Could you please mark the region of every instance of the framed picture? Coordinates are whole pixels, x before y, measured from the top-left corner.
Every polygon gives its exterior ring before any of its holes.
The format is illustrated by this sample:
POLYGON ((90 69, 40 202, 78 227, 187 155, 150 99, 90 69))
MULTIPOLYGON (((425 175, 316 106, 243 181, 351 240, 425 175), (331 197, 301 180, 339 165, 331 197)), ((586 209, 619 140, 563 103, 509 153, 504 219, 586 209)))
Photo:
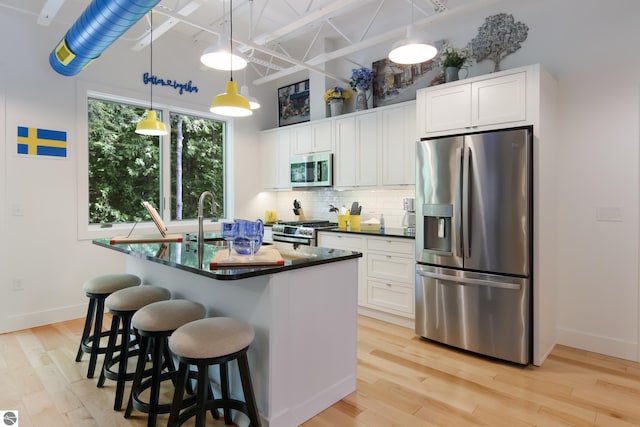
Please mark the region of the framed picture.
MULTIPOLYGON (((431 86, 443 82, 443 74, 437 56, 431 60, 417 64, 407 65, 395 63, 386 58, 376 61, 372 63, 373 75, 373 107, 379 107, 412 100, 416 99, 416 93, 417 89, 431 86)), ((444 39, 435 43, 439 51, 445 41, 444 39)))
POLYGON ((309 121, 310 117, 309 96, 310 92, 309 87, 309 79, 303 81, 279 88, 278 91, 278 101, 279 127, 309 121))

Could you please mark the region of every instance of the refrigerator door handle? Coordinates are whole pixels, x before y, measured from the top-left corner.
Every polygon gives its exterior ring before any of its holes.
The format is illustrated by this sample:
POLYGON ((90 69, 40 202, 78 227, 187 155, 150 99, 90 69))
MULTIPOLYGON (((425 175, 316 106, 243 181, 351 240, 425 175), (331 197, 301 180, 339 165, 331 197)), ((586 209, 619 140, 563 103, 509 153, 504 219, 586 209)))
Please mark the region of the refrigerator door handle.
POLYGON ((417 270, 417 274, 424 277, 432 278, 436 279, 464 284, 470 284, 504 289, 515 290, 521 290, 521 285, 519 284, 507 283, 485 280, 455 276, 429 272, 420 270, 417 270))
POLYGON ((462 196, 462 209, 463 213, 462 222, 463 254, 464 258, 470 258, 470 226, 469 222, 470 212, 470 179, 471 181, 470 173, 471 151, 468 146, 464 148, 463 167, 462 196))
POLYGON ((461 193, 462 179, 462 163, 463 159, 462 148, 458 148, 456 151, 456 183, 455 204, 458 208, 454 212, 456 235, 454 250, 456 257, 463 257, 462 226, 462 214, 464 211, 460 209, 462 197, 461 193))

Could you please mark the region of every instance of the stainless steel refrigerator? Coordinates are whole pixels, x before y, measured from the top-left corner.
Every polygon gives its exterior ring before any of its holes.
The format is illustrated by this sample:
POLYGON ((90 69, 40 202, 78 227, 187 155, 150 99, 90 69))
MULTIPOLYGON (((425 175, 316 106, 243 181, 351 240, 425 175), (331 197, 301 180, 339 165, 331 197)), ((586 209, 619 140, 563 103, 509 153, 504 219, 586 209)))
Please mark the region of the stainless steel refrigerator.
POLYGON ((421 140, 417 143, 416 206, 416 307, 415 332, 425 338, 486 355, 522 364, 531 363, 532 359, 532 218, 532 128, 521 128, 421 140))

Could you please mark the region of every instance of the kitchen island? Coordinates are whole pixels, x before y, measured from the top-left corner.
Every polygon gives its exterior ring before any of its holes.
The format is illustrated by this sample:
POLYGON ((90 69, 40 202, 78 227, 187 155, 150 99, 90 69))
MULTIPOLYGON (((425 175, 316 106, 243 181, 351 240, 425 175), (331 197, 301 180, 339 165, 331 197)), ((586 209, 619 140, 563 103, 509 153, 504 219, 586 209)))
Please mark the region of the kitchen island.
MULTIPOLYGON (((174 298, 184 298, 202 303, 207 307, 209 316, 228 316, 244 320, 254 327, 256 335, 248 353, 255 394, 263 425, 273 427, 298 425, 330 406, 355 390, 356 380, 358 258, 363 255, 353 251, 274 243, 284 260, 283 266, 224 269, 210 269, 209 262, 218 251, 227 249, 205 243, 198 252, 198 245, 185 238, 184 242, 110 244, 110 239, 95 239, 94 244, 127 254, 126 271, 141 277, 144 283, 169 288, 174 298)), ((242 399, 238 377, 234 372, 231 381, 233 394, 242 399)), ((247 425, 247 420, 239 413, 238 425, 247 425)), ((212 378, 217 382, 217 370, 211 370, 212 378)))

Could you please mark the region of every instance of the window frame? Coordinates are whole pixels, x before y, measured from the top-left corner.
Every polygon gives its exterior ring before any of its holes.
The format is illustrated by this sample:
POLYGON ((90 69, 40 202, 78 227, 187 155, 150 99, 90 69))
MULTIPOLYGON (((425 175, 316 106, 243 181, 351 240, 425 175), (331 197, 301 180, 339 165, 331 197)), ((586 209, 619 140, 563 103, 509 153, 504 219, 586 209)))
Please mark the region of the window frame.
MULTIPOLYGON (((77 226, 78 240, 87 240, 128 234, 132 227, 132 223, 116 223, 107 227, 97 224, 89 224, 89 186, 88 169, 89 165, 88 134, 88 99, 92 98, 110 102, 123 103, 143 108, 148 108, 148 103, 141 94, 138 98, 120 89, 78 81, 77 86, 77 146, 77 226)), ((162 100, 158 102, 154 96, 153 110, 160 111, 165 124, 169 129, 171 114, 182 114, 200 117, 223 122, 223 157, 224 165, 223 170, 225 186, 224 211, 227 217, 232 218, 234 205, 232 172, 233 146, 232 142, 233 128, 233 121, 186 105, 177 105, 172 101, 162 100)), ((171 209, 170 202, 172 193, 170 173, 164 173, 171 170, 171 156, 168 155, 171 144, 170 138, 161 137, 160 192, 163 206, 156 206, 170 233, 195 232, 198 228, 197 219, 177 221, 171 220, 171 209)), ((133 234, 154 234, 157 230, 150 218, 137 224, 133 234)), ((205 220, 205 229, 215 228, 217 224, 205 220)), ((152 201, 154 205, 158 201, 152 201)))

